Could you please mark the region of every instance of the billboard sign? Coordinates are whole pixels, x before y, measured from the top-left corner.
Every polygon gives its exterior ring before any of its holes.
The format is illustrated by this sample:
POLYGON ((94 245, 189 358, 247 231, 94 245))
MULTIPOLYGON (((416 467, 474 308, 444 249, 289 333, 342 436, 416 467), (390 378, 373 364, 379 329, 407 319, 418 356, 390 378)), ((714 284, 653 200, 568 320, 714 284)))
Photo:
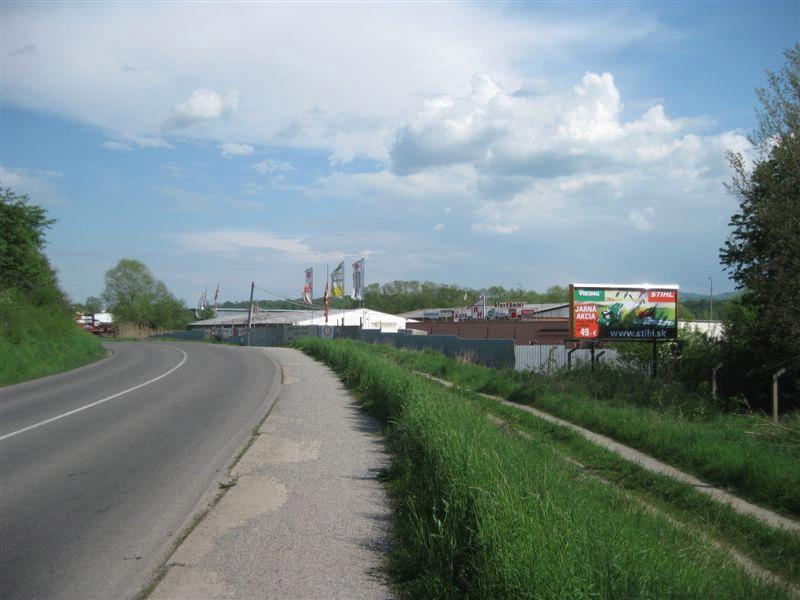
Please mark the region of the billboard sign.
POLYGON ((677 320, 678 286, 641 284, 635 285, 603 284, 571 284, 570 289, 570 312, 572 337, 576 339, 597 340, 652 340, 677 338, 677 320))

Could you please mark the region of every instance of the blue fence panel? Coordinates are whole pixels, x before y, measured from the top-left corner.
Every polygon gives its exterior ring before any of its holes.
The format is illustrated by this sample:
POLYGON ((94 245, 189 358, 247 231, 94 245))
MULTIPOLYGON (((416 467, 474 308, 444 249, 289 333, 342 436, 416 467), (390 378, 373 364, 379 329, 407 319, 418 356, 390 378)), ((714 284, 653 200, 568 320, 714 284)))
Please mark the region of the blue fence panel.
POLYGON ((195 330, 177 331, 158 334, 152 334, 148 336, 148 339, 174 339, 190 341, 201 341, 206 338, 204 330, 200 329, 195 330))
POLYGON ((500 368, 514 368, 515 364, 514 340, 488 339, 462 339, 455 336, 421 335, 398 334, 367 330, 362 330, 361 339, 365 342, 391 344, 397 347, 418 350, 424 350, 428 349, 440 352, 451 357, 463 357, 473 362, 500 368))

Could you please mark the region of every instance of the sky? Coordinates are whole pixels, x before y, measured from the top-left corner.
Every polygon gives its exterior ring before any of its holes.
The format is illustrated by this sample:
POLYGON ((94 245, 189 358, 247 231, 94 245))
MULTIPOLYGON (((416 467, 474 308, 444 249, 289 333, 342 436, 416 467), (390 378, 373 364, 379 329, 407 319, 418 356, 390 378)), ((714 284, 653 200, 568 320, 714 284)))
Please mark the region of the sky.
POLYGON ((366 283, 424 279, 472 287, 496 285, 541 290, 571 282, 662 283, 697 292, 734 290, 717 257, 739 203, 723 187, 731 177, 726 151, 755 157, 746 136, 756 125, 756 88, 784 64, 783 52, 800 39, 799 2, 234 3, 192 2, 27 3, 0 3, 0 184, 44 206, 57 222, 49 233, 47 251, 65 291, 77 302, 102 292, 104 273, 122 258, 140 259, 179 297, 194 306, 203 287, 220 288, 222 301, 245 299, 254 280, 262 300, 301 296, 305 267, 315 268, 315 294, 322 295, 326 265, 349 264, 364 256, 366 283))

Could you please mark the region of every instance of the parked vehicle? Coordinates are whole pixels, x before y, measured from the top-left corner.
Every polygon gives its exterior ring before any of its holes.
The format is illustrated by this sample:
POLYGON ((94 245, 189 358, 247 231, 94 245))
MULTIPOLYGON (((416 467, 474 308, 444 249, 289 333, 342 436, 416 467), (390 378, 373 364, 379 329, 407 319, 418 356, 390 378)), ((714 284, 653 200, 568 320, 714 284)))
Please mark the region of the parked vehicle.
POLYGON ((113 321, 113 317, 108 313, 85 314, 77 313, 75 317, 75 321, 81 328, 95 335, 102 337, 117 337, 117 328, 113 321))

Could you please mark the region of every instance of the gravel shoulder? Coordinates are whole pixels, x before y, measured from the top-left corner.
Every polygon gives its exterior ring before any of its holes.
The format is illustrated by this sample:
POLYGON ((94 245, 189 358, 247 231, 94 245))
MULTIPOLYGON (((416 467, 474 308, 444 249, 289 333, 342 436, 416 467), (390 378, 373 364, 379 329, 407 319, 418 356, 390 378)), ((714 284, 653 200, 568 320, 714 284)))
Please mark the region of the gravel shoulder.
POLYGON ((283 382, 272 410, 259 428, 254 441, 231 472, 234 484, 192 531, 167 562, 165 576, 151 593, 150 598, 384 598, 393 596, 384 575, 389 545, 391 515, 387 497, 376 476, 388 463, 377 423, 361 411, 358 404, 329 369, 294 349, 259 348, 282 369, 283 382))

